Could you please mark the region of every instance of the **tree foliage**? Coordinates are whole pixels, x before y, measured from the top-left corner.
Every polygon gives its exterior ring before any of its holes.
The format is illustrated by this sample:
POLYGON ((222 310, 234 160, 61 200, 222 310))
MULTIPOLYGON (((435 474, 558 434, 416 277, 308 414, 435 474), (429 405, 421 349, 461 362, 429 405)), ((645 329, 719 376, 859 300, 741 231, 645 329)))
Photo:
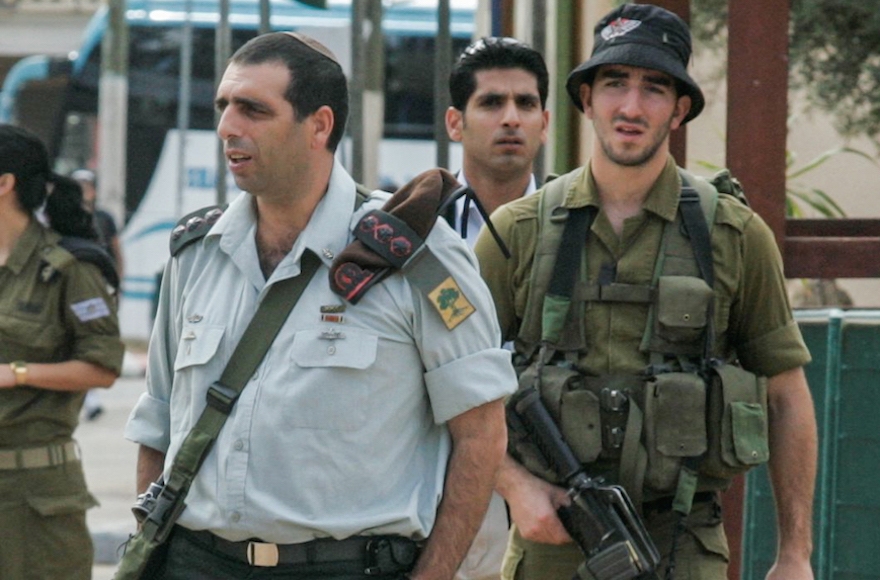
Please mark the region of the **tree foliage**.
MULTIPOLYGON (((876 2, 869 0, 791 0, 790 49, 790 84, 792 88, 803 89, 811 105, 831 113, 839 131, 846 136, 864 135, 880 143, 880 14, 876 2)), ((709 48, 722 48, 726 42, 727 12, 728 0, 692 0, 692 29, 696 40, 709 48)))

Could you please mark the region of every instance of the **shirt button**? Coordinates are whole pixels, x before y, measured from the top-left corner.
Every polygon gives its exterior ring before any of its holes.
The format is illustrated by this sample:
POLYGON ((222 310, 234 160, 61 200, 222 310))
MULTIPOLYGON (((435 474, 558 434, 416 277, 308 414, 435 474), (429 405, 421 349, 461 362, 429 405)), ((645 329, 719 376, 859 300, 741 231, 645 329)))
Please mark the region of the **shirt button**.
POLYGON ((238 451, 242 450, 244 447, 244 443, 240 440, 236 440, 234 444, 234 449, 238 451))
POLYGON ((336 353, 336 347, 331 345, 331 346, 328 347, 327 352, 328 354, 332 356, 333 355, 336 353))
POLYGON ((257 381, 259 377, 259 371, 255 371, 253 375, 251 380, 253 381, 257 381))
POLYGON ((238 511, 234 511, 230 514, 230 518, 232 522, 236 523, 240 521, 241 519, 241 515, 238 511))

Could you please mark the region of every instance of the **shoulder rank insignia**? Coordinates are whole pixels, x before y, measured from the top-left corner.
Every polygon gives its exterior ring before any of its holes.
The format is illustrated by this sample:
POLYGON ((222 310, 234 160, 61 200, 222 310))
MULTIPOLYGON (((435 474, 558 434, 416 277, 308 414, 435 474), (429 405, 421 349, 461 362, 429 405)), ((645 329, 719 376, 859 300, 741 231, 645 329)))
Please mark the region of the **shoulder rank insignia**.
POLYGON ((69 265, 74 262, 76 258, 68 251, 63 248, 59 245, 49 245, 42 248, 42 260, 40 266, 38 275, 41 282, 46 283, 54 281, 61 271, 69 265))
POLYGON ((444 323, 449 330, 453 329, 471 315, 476 310, 462 292, 454 278, 450 275, 427 295, 429 299, 441 317, 444 323))
POLYGON ((227 206, 209 206, 188 214, 179 220, 173 229, 171 234, 170 245, 170 252, 173 257, 185 247, 191 243, 203 237, 207 234, 211 227, 222 215, 227 206))

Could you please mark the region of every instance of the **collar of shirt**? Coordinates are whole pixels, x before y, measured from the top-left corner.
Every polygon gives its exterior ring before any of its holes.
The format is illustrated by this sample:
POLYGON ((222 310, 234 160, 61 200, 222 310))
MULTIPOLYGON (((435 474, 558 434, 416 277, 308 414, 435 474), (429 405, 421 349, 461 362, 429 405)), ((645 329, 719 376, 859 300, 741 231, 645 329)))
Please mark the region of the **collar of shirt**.
POLYGON ((228 209, 212 228, 206 237, 219 238, 220 248, 253 283, 258 288, 299 274, 301 257, 306 248, 312 251, 327 265, 331 263, 334 256, 342 250, 349 237, 352 225, 349 220, 341 220, 339 216, 350 215, 354 206, 356 186, 353 180, 339 162, 335 159, 326 192, 316 207, 306 227, 297 239, 288 255, 282 260, 267 282, 263 279, 256 253, 256 215, 253 195, 244 193, 231 202, 228 209))
MULTIPOLYGON (((473 207, 473 201, 468 206, 468 210, 465 215, 465 203, 466 199, 462 195, 455 203, 454 229, 465 238, 469 246, 473 247, 475 243, 481 228, 485 223, 479 211, 473 207), (463 235, 465 230, 462 218, 463 214, 467 220, 466 237, 463 235)), ((528 185, 523 194, 523 197, 530 195, 537 190, 536 181, 534 174, 532 174, 528 185)), ((460 170, 456 176, 457 180, 464 186, 468 186, 468 182, 463 170, 460 170)))
MULTIPOLYGON (((663 170, 649 191, 643 205, 644 209, 668 221, 674 221, 677 212, 682 186, 681 179, 674 158, 670 155, 663 170)), ((589 162, 572 182, 563 202, 563 207, 576 208, 588 205, 601 208, 601 204, 589 162)))

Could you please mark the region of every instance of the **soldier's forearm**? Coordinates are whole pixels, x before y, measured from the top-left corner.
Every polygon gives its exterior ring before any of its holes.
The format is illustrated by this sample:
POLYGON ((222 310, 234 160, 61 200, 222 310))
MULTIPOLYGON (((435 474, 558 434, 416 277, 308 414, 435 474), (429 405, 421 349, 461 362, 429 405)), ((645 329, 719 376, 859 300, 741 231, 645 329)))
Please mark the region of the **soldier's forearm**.
POLYGON ((164 465, 165 454, 159 451, 140 444, 138 455, 136 478, 136 486, 138 494, 145 492, 151 482, 156 481, 162 473, 164 465))

